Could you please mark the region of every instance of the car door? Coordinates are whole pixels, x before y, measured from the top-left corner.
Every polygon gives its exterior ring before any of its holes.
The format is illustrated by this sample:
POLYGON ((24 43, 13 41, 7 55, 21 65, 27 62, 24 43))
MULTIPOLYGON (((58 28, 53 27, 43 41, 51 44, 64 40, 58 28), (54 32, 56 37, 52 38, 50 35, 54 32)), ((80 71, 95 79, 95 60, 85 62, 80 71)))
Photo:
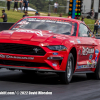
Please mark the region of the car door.
POLYGON ((95 46, 97 46, 97 43, 95 42, 95 38, 93 38, 93 34, 88 28, 85 24, 81 23, 79 27, 79 29, 77 41, 77 52, 78 50, 77 57, 77 69, 80 71, 90 71, 92 67, 93 68, 95 67, 95 63, 94 65, 95 61, 94 57, 95 55, 95 46))

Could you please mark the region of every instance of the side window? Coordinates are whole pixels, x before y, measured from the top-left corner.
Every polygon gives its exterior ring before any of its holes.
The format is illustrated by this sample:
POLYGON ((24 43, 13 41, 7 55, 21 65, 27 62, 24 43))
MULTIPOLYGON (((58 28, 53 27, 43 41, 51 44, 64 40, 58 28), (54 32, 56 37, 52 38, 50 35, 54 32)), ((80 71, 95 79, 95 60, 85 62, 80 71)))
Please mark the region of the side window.
POLYGON ((88 29, 84 24, 80 24, 79 29, 79 31, 78 36, 81 37, 89 37, 89 36, 88 33, 89 35, 89 30, 88 29))

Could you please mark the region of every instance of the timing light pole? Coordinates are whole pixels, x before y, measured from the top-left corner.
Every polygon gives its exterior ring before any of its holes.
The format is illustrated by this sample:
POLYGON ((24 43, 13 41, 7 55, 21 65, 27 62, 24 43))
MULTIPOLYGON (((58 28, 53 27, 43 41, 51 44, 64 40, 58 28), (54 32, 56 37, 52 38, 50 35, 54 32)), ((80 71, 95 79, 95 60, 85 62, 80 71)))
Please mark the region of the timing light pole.
POLYGON ((82 8, 83 4, 82 6, 83 0, 70 0, 69 9, 69 14, 68 12, 69 16, 72 16, 70 17, 74 19, 76 17, 80 17, 81 15, 82 8))
POLYGON ((76 0, 73 0, 73 5, 72 12, 72 16, 73 20, 75 18, 75 14, 76 10, 75 12, 76 6, 76 0))

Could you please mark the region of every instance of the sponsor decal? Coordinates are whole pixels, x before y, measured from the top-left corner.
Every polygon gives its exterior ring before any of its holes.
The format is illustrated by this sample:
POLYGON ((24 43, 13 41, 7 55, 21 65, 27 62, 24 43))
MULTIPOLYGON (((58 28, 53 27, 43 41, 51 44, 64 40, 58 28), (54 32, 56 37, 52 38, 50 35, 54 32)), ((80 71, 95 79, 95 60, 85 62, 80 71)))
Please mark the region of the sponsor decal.
POLYGON ((15 30, 18 32, 25 32, 30 33, 34 33, 39 36, 43 36, 42 31, 41 30, 37 31, 29 30, 15 30))
POLYGON ((94 48, 90 48, 86 47, 88 48, 83 47, 82 54, 83 55, 93 54, 94 52, 94 48))
POLYGON ((20 28, 13 28, 13 30, 18 30, 20 28))
POLYGON ((87 65, 77 66, 77 69, 89 68, 92 68, 92 65, 91 64, 87 65))
POLYGON ((87 62, 87 67, 90 68, 91 68, 92 62, 87 61, 89 62, 87 62))
POLYGON ((82 68, 87 68, 87 65, 83 65, 82 68))
POLYGON ((80 65, 82 66, 77 66, 77 69, 87 68, 87 65, 80 65))
POLYGON ((88 68, 96 68, 96 64, 95 60, 90 60, 92 61, 87 61, 87 65, 85 65, 77 66, 77 69, 88 68))
POLYGON ((77 69, 81 69, 83 67, 81 66, 77 66, 77 69))
POLYGON ((34 57, 26 57, 14 56, 6 55, 0 54, 0 58, 4 58, 11 59, 9 58, 16 59, 21 59, 25 60, 26 59, 30 60, 34 60, 34 57))
POLYGON ((89 57, 89 59, 90 61, 93 57, 92 53, 89 57))
POLYGON ((88 60, 87 65, 87 66, 91 68, 96 68, 96 64, 95 60, 91 60, 90 63, 88 60))
POLYGON ((27 24, 26 25, 30 22, 24 21, 22 21, 17 24, 22 24, 20 25, 25 24, 23 25, 27 24))
POLYGON ((54 23, 63 24, 67 24, 72 25, 70 23, 66 23, 69 21, 56 19, 46 18, 28 18, 28 21, 32 21, 43 22, 54 23))
POLYGON ((95 60, 97 63, 97 57, 99 53, 99 50, 97 48, 95 51, 96 58, 95 56, 95 60))
POLYGON ((70 43, 76 43, 74 41, 70 41, 70 43))
POLYGON ((76 40, 78 41, 76 42, 81 43, 79 39, 76 40))
POLYGON ((95 60, 90 61, 92 62, 92 66, 90 67, 95 68, 96 68, 96 64, 95 60))

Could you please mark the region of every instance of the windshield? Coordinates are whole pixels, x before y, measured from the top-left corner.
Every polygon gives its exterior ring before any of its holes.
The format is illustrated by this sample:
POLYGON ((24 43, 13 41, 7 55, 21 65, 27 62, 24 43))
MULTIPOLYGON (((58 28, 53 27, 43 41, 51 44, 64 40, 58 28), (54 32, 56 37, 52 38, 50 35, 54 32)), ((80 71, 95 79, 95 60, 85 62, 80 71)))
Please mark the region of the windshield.
POLYGON ((75 36, 76 34, 76 30, 77 24, 74 22, 63 20, 51 19, 47 19, 43 18, 45 19, 41 18, 43 19, 39 18, 27 18, 25 19, 24 19, 15 24, 11 29, 11 30, 26 29, 33 29, 46 30, 50 31, 54 33, 60 34, 71 35, 75 36))

